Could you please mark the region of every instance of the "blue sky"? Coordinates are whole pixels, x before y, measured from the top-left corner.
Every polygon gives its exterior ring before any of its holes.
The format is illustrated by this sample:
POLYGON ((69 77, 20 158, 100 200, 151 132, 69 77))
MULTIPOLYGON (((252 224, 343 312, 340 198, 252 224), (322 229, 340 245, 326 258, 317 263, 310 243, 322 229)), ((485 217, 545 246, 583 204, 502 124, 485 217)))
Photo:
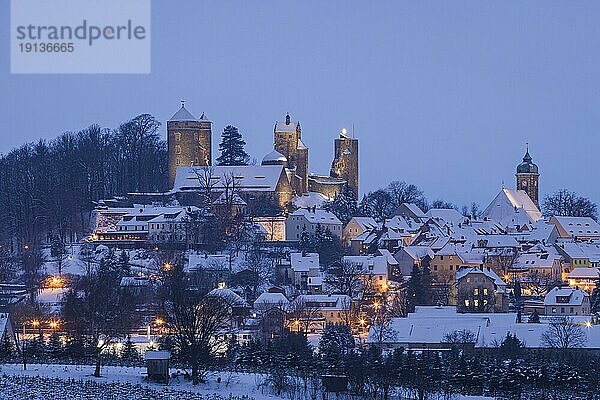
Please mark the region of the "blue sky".
POLYGON ((152 73, 148 75, 11 75, 9 71, 9 1, 0 2, 0 122, 0 153, 37 138, 52 138, 64 131, 81 129, 94 122, 109 127, 145 111, 164 121, 177 111, 180 99, 188 100, 188 107, 196 116, 203 112, 214 121, 214 155, 219 134, 227 123, 238 126, 248 142, 247 150, 259 160, 272 149, 272 125, 288 111, 302 122, 304 141, 310 149, 310 166, 312 172, 327 173, 332 157, 333 139, 342 127, 354 128, 360 143, 362 193, 401 179, 419 185, 430 199, 440 198, 460 204, 476 201, 485 207, 504 183, 514 188, 514 170, 524 154, 525 142, 530 142, 531 154, 541 170, 541 195, 565 187, 600 201, 596 164, 599 145, 600 107, 600 2, 584 1, 487 1, 436 2, 412 1, 349 2, 345 1, 152 1, 152 73))

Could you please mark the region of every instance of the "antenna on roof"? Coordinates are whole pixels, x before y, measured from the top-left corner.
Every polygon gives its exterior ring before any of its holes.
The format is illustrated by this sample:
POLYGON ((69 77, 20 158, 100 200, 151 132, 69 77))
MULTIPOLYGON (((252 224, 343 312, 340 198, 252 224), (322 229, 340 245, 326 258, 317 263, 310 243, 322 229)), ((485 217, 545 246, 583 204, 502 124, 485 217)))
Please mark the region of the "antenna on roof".
POLYGON ((354 133, 354 123, 352 123, 352 138, 354 139, 355 138, 354 133))
POLYGON ((501 188, 504 189, 504 181, 502 178, 501 184, 501 188))
POLYGON ((528 153, 528 142, 526 142, 526 150, 528 153))
POLYGON ((181 102, 181 107, 183 108, 185 105, 186 101, 184 100, 180 100, 181 102))

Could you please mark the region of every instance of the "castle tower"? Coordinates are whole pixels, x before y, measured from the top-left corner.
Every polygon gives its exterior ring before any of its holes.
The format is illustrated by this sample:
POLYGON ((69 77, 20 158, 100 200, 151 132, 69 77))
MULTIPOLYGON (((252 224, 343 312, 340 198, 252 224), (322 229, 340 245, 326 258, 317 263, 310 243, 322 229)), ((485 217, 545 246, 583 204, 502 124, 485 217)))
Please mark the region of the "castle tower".
POLYGON ((174 184, 177 166, 204 166, 211 165, 211 148, 212 122, 206 119, 203 113, 199 119, 193 116, 185 107, 182 101, 182 105, 178 112, 174 114, 167 124, 168 164, 168 187, 172 188, 174 184))
POLYGON ((287 163, 286 167, 294 173, 300 179, 296 180, 300 183, 295 185, 294 189, 297 194, 308 193, 308 149, 301 140, 301 127, 299 122, 291 121, 290 115, 287 114, 284 122, 276 121, 274 129, 274 138, 275 150, 287 158, 287 163))
POLYGON ((343 129, 340 134, 339 138, 336 138, 334 142, 334 157, 331 168, 330 175, 331 177, 340 178, 346 180, 347 184, 353 191, 358 200, 359 188, 359 174, 358 151, 358 139, 350 138, 347 134, 346 129, 343 129))
POLYGON ((521 164, 517 166, 516 178, 517 182, 516 189, 525 191, 537 207, 539 208, 539 186, 538 188, 539 175, 538 166, 532 162, 532 158, 529 153, 527 144, 526 153, 521 164))

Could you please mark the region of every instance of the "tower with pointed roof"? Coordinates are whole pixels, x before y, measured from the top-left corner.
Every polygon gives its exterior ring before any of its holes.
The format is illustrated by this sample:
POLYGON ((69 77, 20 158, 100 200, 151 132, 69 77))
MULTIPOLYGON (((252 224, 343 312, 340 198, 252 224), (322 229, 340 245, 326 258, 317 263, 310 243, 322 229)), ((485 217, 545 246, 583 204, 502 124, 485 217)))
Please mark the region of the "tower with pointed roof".
POLYGON ((284 156, 287 160, 286 168, 298 179, 292 179, 292 182, 296 182, 293 186, 297 194, 308 193, 308 149, 301 140, 301 129, 300 122, 292 121, 288 113, 283 122, 277 121, 274 128, 274 144, 275 150, 284 156))
POLYGON ((516 173, 517 189, 525 191, 539 210, 539 189, 538 185, 539 181, 539 170, 537 165, 533 162, 528 150, 528 144, 526 147, 526 152, 521 163, 517 167, 516 173))
POLYGON ((348 136, 346 129, 343 129, 340 133, 339 138, 336 138, 334 144, 334 157, 330 172, 331 177, 344 179, 349 187, 353 190, 356 199, 358 199, 359 189, 358 139, 352 138, 348 136))
POLYGON ((211 165, 212 156, 211 149, 212 123, 205 116, 203 112, 199 119, 195 117, 186 109, 185 102, 182 101, 181 107, 167 122, 168 165, 168 184, 171 189, 174 184, 177 167, 182 166, 206 166, 211 165))

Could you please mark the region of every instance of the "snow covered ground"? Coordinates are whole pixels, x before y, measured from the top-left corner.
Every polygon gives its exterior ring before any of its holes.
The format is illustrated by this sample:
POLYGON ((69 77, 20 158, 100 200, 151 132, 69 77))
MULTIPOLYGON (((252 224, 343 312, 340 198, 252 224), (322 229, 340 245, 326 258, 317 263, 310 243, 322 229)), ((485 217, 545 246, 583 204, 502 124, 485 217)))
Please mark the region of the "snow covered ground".
POLYGON ((26 371, 18 364, 1 365, 0 371, 4 377, 0 378, 0 398, 5 399, 38 399, 42 400, 65 399, 206 399, 214 400, 227 399, 280 399, 280 397, 270 395, 265 388, 258 388, 259 379, 253 374, 231 373, 209 373, 206 383, 195 386, 182 378, 172 379, 168 386, 156 383, 148 383, 144 381, 145 368, 133 367, 103 366, 101 379, 93 377, 94 366, 81 365, 44 365, 36 364, 28 365, 26 371), (53 390, 43 389, 46 384, 53 390), (220 376, 221 382, 216 381, 220 376), (122 397, 126 392, 128 396, 122 397))
MULTIPOLYGON (((8 400, 43 400, 66 399, 74 400, 85 399, 118 399, 122 400, 139 399, 173 400, 177 399, 188 400, 196 399, 203 400, 275 400, 284 398, 272 394, 263 384, 263 376, 255 374, 221 372, 208 374, 206 383, 195 386, 182 378, 172 379, 168 386, 156 383, 148 383, 144 381, 145 368, 133 367, 106 366, 102 368, 102 378, 92 377, 94 367, 83 365, 49 365, 31 364, 25 372, 20 364, 1 365, 0 388, 0 398, 8 400)), ((458 396, 454 400, 491 400, 491 398, 471 396, 458 396)))

